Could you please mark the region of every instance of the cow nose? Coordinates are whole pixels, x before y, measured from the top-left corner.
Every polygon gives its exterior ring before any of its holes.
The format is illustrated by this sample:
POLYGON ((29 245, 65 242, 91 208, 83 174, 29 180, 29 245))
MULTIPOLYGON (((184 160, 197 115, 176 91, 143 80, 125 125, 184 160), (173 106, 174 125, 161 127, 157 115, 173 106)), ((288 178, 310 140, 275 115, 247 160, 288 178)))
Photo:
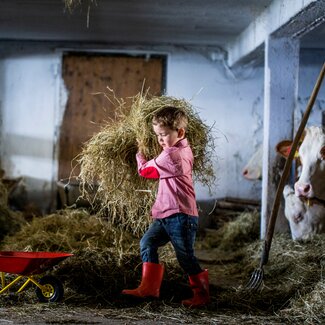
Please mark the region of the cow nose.
POLYGON ((244 169, 242 173, 243 176, 246 176, 248 174, 248 170, 246 169, 244 169))
POLYGON ((311 192, 312 188, 310 184, 302 184, 296 183, 295 185, 295 189, 298 194, 298 196, 302 196, 307 197, 310 192, 311 192))

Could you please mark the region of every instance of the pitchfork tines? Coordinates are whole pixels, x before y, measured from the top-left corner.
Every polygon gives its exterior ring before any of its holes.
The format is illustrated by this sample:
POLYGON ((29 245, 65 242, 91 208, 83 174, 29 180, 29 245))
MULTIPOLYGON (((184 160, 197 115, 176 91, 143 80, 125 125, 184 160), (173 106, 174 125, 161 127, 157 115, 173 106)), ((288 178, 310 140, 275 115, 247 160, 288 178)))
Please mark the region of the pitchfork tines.
POLYGON ((249 290, 256 291, 260 288, 263 282, 264 276, 264 271, 263 266, 267 264, 270 249, 271 241, 272 240, 268 239, 264 241, 264 243, 263 250, 261 255, 261 259, 259 267, 254 270, 248 282, 245 287, 245 289, 249 290))
POLYGON ((264 272, 263 267, 258 267, 260 268, 257 268, 253 271, 249 280, 245 287, 245 289, 256 291, 260 288, 263 282, 264 274, 264 272))

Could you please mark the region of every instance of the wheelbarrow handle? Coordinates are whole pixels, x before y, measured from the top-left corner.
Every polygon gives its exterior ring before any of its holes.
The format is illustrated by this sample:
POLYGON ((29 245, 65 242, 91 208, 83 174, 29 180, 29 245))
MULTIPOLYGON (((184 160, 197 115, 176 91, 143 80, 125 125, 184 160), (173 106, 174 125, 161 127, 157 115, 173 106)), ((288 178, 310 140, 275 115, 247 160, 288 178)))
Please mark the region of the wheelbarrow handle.
POLYGON ((300 123, 299 127, 295 136, 293 140, 289 154, 286 160, 283 172, 277 189, 276 194, 271 212, 269 220, 262 253, 261 258, 260 267, 267 264, 273 236, 274 232, 275 224, 279 208, 284 187, 290 172, 292 162, 300 140, 302 136, 305 126, 308 120, 310 114, 323 80, 325 72, 325 62, 323 65, 315 85, 312 93, 308 102, 306 110, 300 123))

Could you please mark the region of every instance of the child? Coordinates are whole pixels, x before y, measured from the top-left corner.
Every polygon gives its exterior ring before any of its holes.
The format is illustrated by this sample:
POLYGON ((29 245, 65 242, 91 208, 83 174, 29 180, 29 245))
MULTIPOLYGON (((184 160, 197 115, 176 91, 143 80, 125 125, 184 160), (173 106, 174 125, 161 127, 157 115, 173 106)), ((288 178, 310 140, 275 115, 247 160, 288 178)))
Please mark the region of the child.
POLYGON ((171 241, 179 263, 189 277, 189 281, 193 292, 193 297, 182 301, 182 305, 194 307, 205 305, 210 301, 209 293, 208 270, 202 270, 194 254, 193 248, 198 224, 198 215, 192 178, 193 156, 192 151, 185 136, 188 120, 185 112, 181 109, 173 107, 165 107, 155 114, 152 121, 154 131, 163 150, 159 156, 147 162, 142 152, 140 143, 136 157, 139 174, 146 178, 154 178, 159 179, 159 184, 157 197, 151 211, 153 222, 140 241, 140 247, 142 262, 142 280, 138 288, 131 290, 123 290, 122 294, 140 297, 159 297, 164 268, 158 261, 158 248, 171 241))

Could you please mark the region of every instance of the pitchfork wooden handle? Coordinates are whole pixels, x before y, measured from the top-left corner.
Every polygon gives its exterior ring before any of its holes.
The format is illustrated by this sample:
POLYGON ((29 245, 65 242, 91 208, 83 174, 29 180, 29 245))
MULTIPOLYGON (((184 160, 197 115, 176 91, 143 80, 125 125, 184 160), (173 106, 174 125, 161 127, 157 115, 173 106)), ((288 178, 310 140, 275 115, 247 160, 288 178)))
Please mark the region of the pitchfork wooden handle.
POLYGON ((263 250, 261 258, 260 267, 267 264, 273 236, 275 225, 276 220, 281 200, 282 193, 290 171, 292 161, 295 153, 298 146, 299 141, 302 135, 310 114, 323 80, 325 72, 325 63, 324 63, 310 98, 305 112, 293 141, 288 158, 286 160, 283 172, 277 189, 276 194, 268 224, 263 250))

